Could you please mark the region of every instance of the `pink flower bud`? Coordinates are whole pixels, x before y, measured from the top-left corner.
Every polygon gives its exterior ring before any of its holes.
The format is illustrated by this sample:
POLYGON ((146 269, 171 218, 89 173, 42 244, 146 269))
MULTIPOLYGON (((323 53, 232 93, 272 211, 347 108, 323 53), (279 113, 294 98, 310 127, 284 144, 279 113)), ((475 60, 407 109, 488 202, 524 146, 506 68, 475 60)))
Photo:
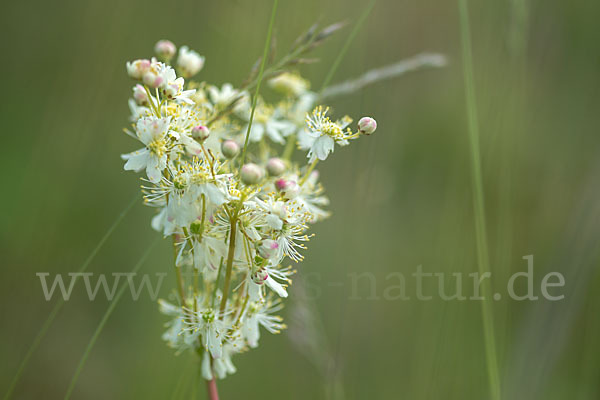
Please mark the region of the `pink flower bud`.
POLYGON ((373 118, 369 117, 364 117, 359 120, 358 124, 358 128, 360 132, 360 133, 368 135, 369 135, 376 131, 377 125, 376 121, 373 118))
POLYGON ((226 140, 222 143, 221 150, 224 156, 228 159, 232 159, 236 157, 239 153, 240 151, 240 146, 235 141, 231 140, 226 140))
POLYGON ((285 189, 287 182, 286 180, 282 178, 275 181, 275 185, 277 190, 281 191, 285 189))
POLYGON ((133 97, 135 101, 138 105, 143 106, 148 104, 148 96, 143 86, 139 84, 136 84, 133 89, 133 97))
POLYGON ((203 125, 199 125, 192 128, 192 135, 194 138, 202 141, 208 138, 210 132, 208 128, 203 125))
POLYGON ((282 193, 283 197, 289 200, 297 197, 300 191, 300 187, 296 182, 291 180, 280 179, 275 182, 276 189, 282 193))
POLYGON ((267 239, 260 243, 257 249, 260 256, 265 259, 271 259, 277 256, 279 248, 279 244, 275 240, 267 239))
POLYGON ((261 285, 265 283, 269 276, 267 271, 263 268, 257 270, 251 274, 251 278, 253 282, 259 285, 261 285))
POLYGON ((241 179, 244 184, 249 185, 258 183, 262 179, 263 175, 262 169, 257 165, 253 163, 249 163, 242 166, 240 173, 241 173, 241 179))
POLYGON ((154 49, 157 55, 161 58, 165 60, 170 60, 175 55, 176 51, 176 47, 171 41, 167 40, 159 40, 155 45, 154 49))
POLYGON ((141 59, 131 62, 126 62, 126 68, 128 73, 130 77, 134 79, 141 80, 145 73, 149 71, 151 67, 151 61, 146 59, 141 59))
POLYGON ((270 176, 278 176, 282 174, 285 170, 286 168, 285 164, 281 159, 277 158, 270 158, 267 163, 266 168, 270 176))

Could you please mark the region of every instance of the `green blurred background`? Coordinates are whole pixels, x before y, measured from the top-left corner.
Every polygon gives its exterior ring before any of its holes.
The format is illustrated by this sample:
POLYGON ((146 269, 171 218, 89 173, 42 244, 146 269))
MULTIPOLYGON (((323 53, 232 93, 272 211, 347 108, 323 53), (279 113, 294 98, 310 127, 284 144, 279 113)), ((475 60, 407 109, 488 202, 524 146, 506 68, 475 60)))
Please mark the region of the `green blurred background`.
MULTIPOLYGON (((391 283, 384 278, 393 271, 409 275, 421 264, 426 272, 472 272, 477 270, 459 19, 457 1, 409 0, 379 0, 332 80, 337 83, 368 70, 427 50, 444 53, 450 62, 446 68, 420 71, 369 87, 357 94, 331 101, 337 112, 357 117, 371 114, 379 123, 378 133, 334 154, 320 173, 332 202, 333 217, 317 226, 299 274, 319 273, 310 290, 322 293, 316 298, 306 299, 299 284, 292 292, 283 314, 292 327, 277 337, 264 333, 260 348, 234 358, 238 373, 219 383, 222 398, 308 399, 487 399, 488 393, 480 301, 368 300, 369 286, 361 282, 359 299, 353 299, 349 273, 373 272, 378 296, 391 283), (315 314, 295 322, 304 309, 315 314)), ((36 272, 75 272, 138 189, 138 178, 123 171, 119 154, 133 150, 136 145, 120 130, 129 123, 127 103, 132 84, 125 72, 125 61, 151 55, 154 42, 164 37, 197 50, 208 59, 199 78, 210 82, 240 84, 262 49, 272 2, 268 1, 38 1, 4 2, 0 7, 3 91, 0 110, 3 131, 0 164, 4 182, 0 205, 2 267, 0 353, 0 388, 3 393, 55 302, 45 302, 36 272)), ((493 303, 495 331, 504 399, 600 399, 600 280, 598 275, 600 226, 600 57, 599 2, 588 1, 512 1, 469 1, 490 252, 494 291, 503 291, 509 275, 525 269, 524 255, 534 254, 536 291, 545 272, 560 271, 566 278, 563 301, 520 302, 504 299, 493 303)), ((159 340, 166 320, 146 297, 135 303, 126 294, 105 327, 77 383, 73 399, 171 399, 204 395, 193 356, 176 356, 159 340)), ((62 399, 88 341, 110 303, 105 300, 88 301, 82 286, 78 286, 33 356, 16 389, 14 399, 62 399)), ((297 36, 318 19, 324 24, 344 20, 356 22, 367 4, 358 0, 280 1, 275 28, 280 56, 297 36)), ((153 211, 137 203, 89 267, 93 273, 129 271, 155 236, 148 223, 153 211)), ((353 26, 348 27, 315 52, 321 62, 300 69, 317 90, 353 26)), ((173 271, 171 247, 165 239, 152 252, 143 272, 173 271)), ((160 293, 166 298, 175 282, 169 275, 160 293)))

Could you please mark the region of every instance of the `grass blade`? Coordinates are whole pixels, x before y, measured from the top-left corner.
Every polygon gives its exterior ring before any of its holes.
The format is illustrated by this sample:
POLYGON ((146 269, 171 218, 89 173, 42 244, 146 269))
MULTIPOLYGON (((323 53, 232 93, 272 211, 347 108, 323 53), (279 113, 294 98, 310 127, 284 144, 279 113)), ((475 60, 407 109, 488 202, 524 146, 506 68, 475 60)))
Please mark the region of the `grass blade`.
MULTIPOLYGON (((10 399, 17 384, 21 376, 29 362, 31 357, 37 348, 65 302, 64 299, 60 298, 55 305, 48 316, 42 327, 34 339, 30 347, 18 368, 16 373, 4 397, 4 400, 10 399)), ((139 194, 138 192, 123 211, 118 216, 81 266, 78 272, 82 272, 86 271, 92 261, 116 228, 128 213, 139 198, 139 194)))
POLYGON ((325 78, 320 91, 321 94, 330 82, 338 68, 349 47, 352 42, 368 16, 372 10, 377 0, 372 0, 367 6, 361 15, 340 51, 337 56, 332 65, 325 78))
POLYGON ((252 101, 252 105, 250 117, 245 139, 244 145, 242 153, 240 160, 240 168, 243 166, 246 152, 249 140, 249 137, 254 115, 260 88, 263 76, 264 69, 271 42, 272 31, 274 23, 277 8, 278 4, 278 0, 274 0, 269 24, 262 57, 259 71, 254 95, 252 101))
MULTIPOLYGON (((69 399, 86 361, 90 353, 105 325, 107 321, 119 302, 120 299, 128 286, 128 282, 124 282, 103 316, 99 324, 91 338, 82 356, 65 395, 64 399, 67 400, 69 399)), ((156 237, 133 268, 131 272, 134 273, 138 271, 143 264, 160 237, 156 237)))
MULTIPOLYGON (((475 228, 477 255, 477 262, 480 275, 490 272, 490 264, 487 240, 484 197, 479 137, 479 129, 476 98, 475 92, 470 30, 469 25, 467 0, 458 0, 460 17, 461 41, 463 57, 463 67, 470 148, 473 189, 473 195, 475 228)), ((490 399, 495 400, 501 400, 500 385, 494 327, 491 285, 489 279, 483 279, 482 292, 483 299, 481 305, 487 370, 490 390, 490 399)))

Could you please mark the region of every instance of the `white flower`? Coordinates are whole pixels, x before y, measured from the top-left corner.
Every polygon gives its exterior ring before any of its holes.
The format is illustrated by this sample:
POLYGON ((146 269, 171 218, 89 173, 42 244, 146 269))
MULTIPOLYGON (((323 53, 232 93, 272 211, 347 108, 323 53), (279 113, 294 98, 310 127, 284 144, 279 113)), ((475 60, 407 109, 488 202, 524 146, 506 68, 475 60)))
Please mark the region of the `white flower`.
MULTIPOLYGON (((250 131, 249 140, 252 142, 258 142, 262 140, 265 134, 271 140, 277 143, 284 144, 286 139, 283 139, 296 131, 296 127, 294 123, 284 119, 279 110, 274 110, 263 105, 256 108, 252 125, 250 131)), ((245 135, 249 126, 247 124, 242 130, 243 134, 245 135)))
POLYGON ((272 290, 279 296, 285 298, 289 296, 285 288, 291 281, 288 277, 293 274, 293 272, 290 267, 282 269, 276 269, 273 265, 269 264, 265 268, 269 276, 265 282, 268 287, 272 290), (286 282, 286 284, 279 283, 279 280, 286 282))
POLYGON ((205 58, 201 56, 196 52, 190 49, 186 46, 182 46, 179 50, 179 54, 177 60, 177 65, 181 71, 183 76, 187 78, 197 74, 203 67, 205 58))
POLYGON ((293 273, 289 267, 285 269, 277 269, 273 266, 273 262, 271 259, 268 264, 261 268, 257 273, 248 273, 246 279, 246 284, 248 285, 249 295, 249 300, 257 302, 263 300, 265 296, 263 287, 267 287, 281 297, 285 298, 289 296, 285 288, 291 282, 288 277, 293 273), (285 281, 285 284, 280 283, 279 280, 285 281))
POLYGON ((195 89, 183 91, 185 83, 183 77, 177 77, 175 70, 171 67, 163 64, 159 74, 161 78, 160 86, 162 93, 167 99, 174 100, 189 104, 194 104, 193 100, 190 97, 195 93, 195 89))
POLYGON ((124 167, 125 170, 133 170, 138 172, 145 168, 149 180, 154 183, 158 183, 161 178, 161 171, 165 169, 167 164, 167 154, 169 144, 168 142, 167 133, 169 126, 169 118, 144 117, 138 120, 136 127, 136 134, 138 138, 146 147, 131 153, 122 155, 122 158, 127 161, 124 167))
POLYGON ((303 256, 299 253, 299 249, 305 249, 303 242, 309 241, 309 237, 304 233, 308 228, 307 223, 314 217, 307 211, 295 200, 289 200, 285 202, 278 200, 272 195, 263 200, 257 198, 253 200, 264 214, 265 223, 269 230, 263 229, 263 234, 278 243, 277 255, 274 259, 275 263, 279 263, 286 255, 296 262, 303 260, 303 256))
POLYGON ((244 318, 244 324, 242 328, 242 333, 248 344, 252 348, 257 348, 260 335, 259 326, 262 326, 268 331, 273 334, 281 333, 279 332, 287 327, 282 322, 282 318, 271 314, 280 310, 282 307, 280 301, 269 302, 262 303, 256 302, 249 305, 249 309, 244 318))
POLYGON ((311 163, 317 159, 321 160, 325 160, 330 152, 334 152, 334 146, 336 143, 343 146, 348 144, 348 139, 355 138, 350 131, 343 131, 352 121, 350 118, 346 117, 333 123, 326 115, 328 110, 319 106, 313 110, 312 114, 306 116, 307 132, 307 136, 300 144, 302 148, 309 150, 307 156, 311 163))
POLYGON ((193 349, 198 347, 198 333, 189 330, 185 330, 184 317, 184 312, 181 306, 177 306, 160 299, 159 300, 159 308, 160 312, 173 318, 172 320, 165 325, 168 329, 163 333, 162 338, 167 344, 170 347, 177 349, 177 354, 187 349, 193 349))
MULTIPOLYGON (((201 218, 202 213, 209 216, 217 206, 222 205, 225 201, 227 175, 218 175, 212 176, 204 161, 199 160, 189 165, 186 170, 177 170, 169 165, 169 178, 164 177, 152 186, 142 186, 146 193, 145 198, 149 204, 161 206, 165 205, 166 217, 168 222, 178 227, 187 227, 194 221, 201 218)), ((157 221, 158 226, 162 225, 157 221)))
POLYGON ((152 228, 172 238, 175 248, 179 305, 159 300, 160 310, 170 317, 162 337, 171 348, 197 353, 202 357, 201 372, 204 379, 223 378, 236 371, 232 357, 258 345, 262 328, 276 334, 286 326, 276 314, 291 282, 292 268, 281 266, 287 256, 296 263, 304 258, 301 253, 310 237, 307 233, 309 225, 329 215, 324 208, 329 202, 317 180, 316 162, 327 158, 337 145, 344 146, 351 140, 372 133, 376 127, 375 119, 365 117, 359 121, 356 133, 346 128, 351 121, 347 116, 333 123, 327 116, 328 109, 314 108, 318 95, 310 91, 308 82, 295 73, 283 73, 267 82, 271 87, 286 96, 277 103, 271 103, 259 97, 250 128, 251 98, 249 93, 226 83, 219 87, 203 82, 185 82, 203 68, 204 57, 184 46, 178 50, 172 42, 161 40, 154 46, 160 61, 155 58, 127 62, 127 72, 136 82, 129 103, 132 125, 124 132, 142 143, 141 149, 121 156, 125 161, 124 169, 144 173, 142 190, 146 204, 156 208, 156 214, 152 219, 152 228), (295 144, 307 152, 308 161, 298 163, 293 154, 295 144), (241 150, 247 134, 251 144, 241 150))
POLYGON ((278 230, 282 230, 284 222, 289 216, 287 207, 284 201, 277 201, 270 197, 265 201, 263 201, 257 198, 255 201, 266 213, 265 218, 266 223, 271 229, 278 230))
POLYGON ((169 236, 176 232, 179 232, 179 228, 173 223, 173 219, 169 218, 166 207, 163 207, 158 214, 153 217, 151 223, 151 227, 158 232, 162 232, 164 236, 169 236))
POLYGON ((322 207, 329 205, 329 199, 321 194, 324 190, 321 184, 317 182, 319 175, 317 170, 311 172, 309 176, 300 188, 300 193, 295 197, 295 201, 303 207, 311 215, 310 222, 313 223, 321 220, 330 216, 330 212, 326 211, 322 207))
POLYGON ((129 99, 128 103, 130 110, 131 114, 129 120, 130 118, 130 121, 134 122, 138 121, 141 117, 147 116, 151 116, 152 114, 149 108, 142 106, 138 105, 134 99, 129 99))
POLYGON ((207 380, 212 380, 215 374, 218 379, 224 379, 228 375, 234 374, 237 370, 233 364, 231 358, 236 352, 236 348, 231 344, 225 344, 223 347, 222 357, 214 360, 213 361, 212 369, 210 357, 204 356, 202 361, 201 370, 202 377, 207 380))
MULTIPOLYGON (((224 108, 230 104, 233 101, 240 96, 245 97, 248 95, 244 92, 240 92, 236 89, 229 83, 224 83, 220 89, 215 86, 209 86, 208 91, 209 96, 211 101, 213 105, 220 109, 224 108)), ((239 109, 241 103, 243 102, 239 101, 238 102, 235 109, 239 109)))
POLYGON ((220 358, 223 353, 223 342, 225 341, 228 328, 225 322, 219 316, 219 312, 209 308, 200 308, 197 312, 186 308, 184 320, 186 326, 183 331, 199 332, 201 344, 210 354, 214 359, 220 358))
POLYGON ((284 286, 269 276, 266 280, 266 282, 265 282, 267 286, 281 297, 286 298, 288 297, 287 291, 286 291, 284 286))
POLYGON ((217 238, 205 235, 204 235, 200 241, 196 238, 193 239, 192 246, 194 266, 195 268, 204 273, 208 270, 216 271, 219 266, 220 260, 225 258, 227 253, 227 248, 222 238, 217 238))

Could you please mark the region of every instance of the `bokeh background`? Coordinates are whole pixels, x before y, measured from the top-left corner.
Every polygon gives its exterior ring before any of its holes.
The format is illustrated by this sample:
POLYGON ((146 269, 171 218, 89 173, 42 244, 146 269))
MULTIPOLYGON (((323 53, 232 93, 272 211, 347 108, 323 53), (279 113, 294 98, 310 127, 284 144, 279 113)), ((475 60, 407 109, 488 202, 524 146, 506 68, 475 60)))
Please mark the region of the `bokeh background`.
MULTIPOLYGON (((371 287, 361 281, 358 299, 353 299, 350 273, 373 272, 378 296, 390 285, 387 275, 397 271, 409 276, 419 264, 428 272, 467 273, 477 271, 458 2, 426 0, 378 0, 333 78, 334 83, 426 50, 446 54, 449 66, 412 73, 331 102, 335 109, 355 117, 372 114, 380 123, 376 135, 336 152, 320 172, 332 202, 333 217, 318 225, 284 313, 291 328, 278 336, 264 334, 260 348, 235 358, 238 373, 219 383, 222 398, 305 399, 486 399, 488 394, 480 303, 476 301, 369 300, 371 287), (300 283, 313 272, 310 285, 300 283)), ((124 70, 126 60, 150 56, 156 40, 166 38, 198 50, 208 60, 199 78, 211 82, 240 84, 262 50, 272 1, 140 1, 23 0, 2 3, 0 15, 2 96, 0 100, 2 195, 0 201, 2 276, 0 283, 0 388, 3 393, 55 302, 45 302, 36 272, 66 273, 77 270, 138 189, 138 178, 123 171, 119 155, 136 147, 121 131, 127 123, 131 84, 124 70)), ((492 303, 503 399, 600 399, 600 281, 598 276, 600 225, 600 57, 599 2, 587 1, 512 1, 469 1, 491 265, 494 291, 504 292, 509 274, 525 270, 524 255, 534 254, 536 294, 544 273, 559 270, 566 278, 563 301, 516 302, 505 298, 492 303)), ((147 297, 135 303, 126 294, 105 326, 78 380, 73 399, 145 399, 202 398, 204 391, 193 356, 177 356, 160 341, 165 319, 147 297)), ((19 399, 62 399, 81 356, 109 304, 106 300, 88 301, 82 286, 78 286, 35 352, 13 395, 19 399)), ((315 52, 321 62, 300 68, 317 90, 366 3, 358 0, 281 1, 274 30, 281 56, 295 37, 318 20, 325 24, 347 19, 352 24, 315 52)), ((129 271, 155 236, 148 224, 153 211, 136 203, 90 266, 91 273, 129 271)), ((172 254, 168 240, 156 246, 141 270, 151 273, 171 270, 172 254)), ((160 294, 166 298, 175 281, 169 275, 160 294)))

